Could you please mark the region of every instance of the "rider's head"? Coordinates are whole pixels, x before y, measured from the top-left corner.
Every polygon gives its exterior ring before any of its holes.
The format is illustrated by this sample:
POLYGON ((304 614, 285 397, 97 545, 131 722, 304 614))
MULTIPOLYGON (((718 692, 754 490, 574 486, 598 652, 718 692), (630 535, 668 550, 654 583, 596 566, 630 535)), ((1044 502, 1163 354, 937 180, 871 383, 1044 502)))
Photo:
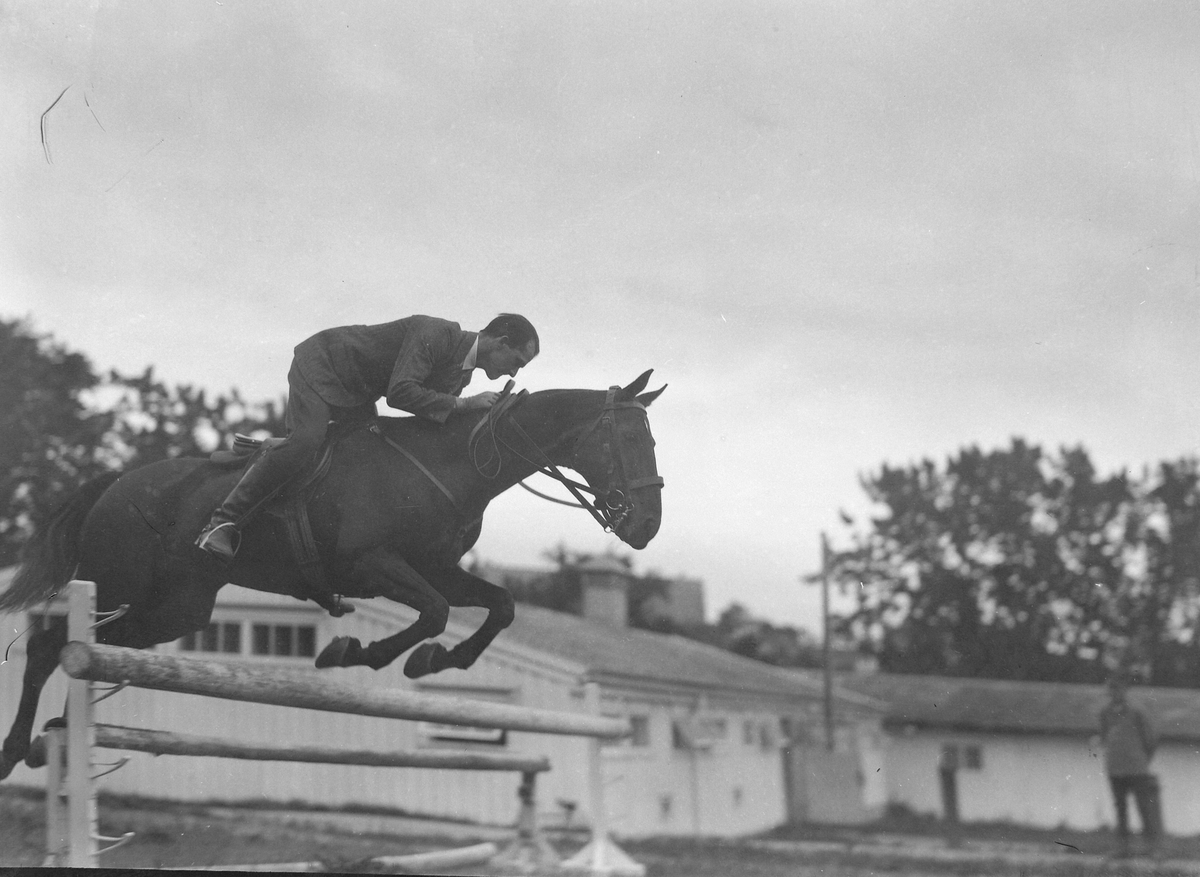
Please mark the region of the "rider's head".
POLYGON ((540 343, 536 329, 525 317, 514 314, 501 314, 495 318, 480 332, 476 366, 484 369, 489 379, 493 380, 503 375, 513 377, 540 352, 540 343))

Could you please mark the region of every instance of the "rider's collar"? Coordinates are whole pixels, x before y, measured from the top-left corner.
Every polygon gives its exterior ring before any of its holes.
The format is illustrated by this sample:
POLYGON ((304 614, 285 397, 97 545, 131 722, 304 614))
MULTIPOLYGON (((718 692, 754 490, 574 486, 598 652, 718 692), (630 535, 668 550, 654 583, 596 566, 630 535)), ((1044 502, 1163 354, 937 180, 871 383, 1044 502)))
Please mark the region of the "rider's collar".
POLYGON ((471 371, 476 367, 476 363, 479 341, 478 335, 477 335, 462 364, 462 371, 471 371))

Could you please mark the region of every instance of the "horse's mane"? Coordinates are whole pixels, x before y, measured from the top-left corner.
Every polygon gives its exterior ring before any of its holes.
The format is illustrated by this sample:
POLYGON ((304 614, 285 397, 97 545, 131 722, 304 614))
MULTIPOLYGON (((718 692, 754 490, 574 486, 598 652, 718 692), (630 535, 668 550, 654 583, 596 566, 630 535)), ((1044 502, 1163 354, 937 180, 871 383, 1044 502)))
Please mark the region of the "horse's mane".
MULTIPOLYGON (((511 416, 547 453, 555 442, 594 417, 604 399, 604 391, 575 389, 548 389, 531 393, 523 392, 515 396, 503 409, 502 418, 511 416)), ((438 455, 448 452, 453 455, 466 454, 474 432, 490 428, 483 421, 494 413, 492 409, 451 413, 444 424, 409 415, 400 416, 380 415, 376 421, 384 435, 419 454, 426 449, 438 455)))
MULTIPOLYGON (((548 419, 556 414, 565 422, 580 418, 597 407, 596 403, 603 398, 604 391, 577 389, 548 389, 518 395, 507 409, 508 413, 519 415, 527 413, 535 419, 548 419)), ((412 415, 379 415, 376 420, 387 435, 398 440, 403 437, 436 437, 438 441, 452 441, 458 436, 466 437, 489 414, 488 410, 453 412, 443 424, 412 415)))

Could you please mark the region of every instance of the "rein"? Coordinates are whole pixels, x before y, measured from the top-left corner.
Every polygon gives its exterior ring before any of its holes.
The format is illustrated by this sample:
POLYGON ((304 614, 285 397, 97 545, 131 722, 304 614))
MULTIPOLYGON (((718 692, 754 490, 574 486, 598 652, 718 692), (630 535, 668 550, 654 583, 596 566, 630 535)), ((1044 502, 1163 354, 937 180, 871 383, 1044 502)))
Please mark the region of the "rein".
POLYGON ((587 510, 606 532, 612 532, 632 510, 628 492, 643 486, 663 485, 663 478, 657 475, 631 480, 625 478, 625 465, 620 446, 616 439, 616 410, 632 408, 645 412, 645 406, 636 401, 616 401, 615 396, 620 387, 614 386, 607 391, 604 407, 595 421, 581 433, 572 450, 571 459, 573 463, 586 439, 597 429, 606 429, 608 434, 604 446, 610 457, 609 470, 610 490, 602 496, 591 487, 567 477, 518 423, 510 418, 509 424, 526 444, 533 448, 543 461, 532 460, 498 434, 496 428, 502 415, 524 394, 497 404, 472 432, 468 445, 472 460, 480 474, 490 479, 499 475, 501 466, 497 444, 502 444, 519 457, 536 467, 537 471, 562 483, 575 497, 574 503, 546 495, 520 482, 522 487, 533 494, 550 501, 587 510), (476 436, 485 425, 492 443, 497 468, 490 475, 478 461, 476 436), (612 476, 619 465, 623 489, 611 487, 612 476), (592 494, 596 500, 583 497, 582 490, 592 494))
MULTIPOLYGON (((510 418, 508 422, 524 442, 535 450, 541 461, 531 459, 499 435, 497 428, 502 417, 526 394, 525 390, 513 397, 507 390, 472 430, 468 438, 468 453, 478 473, 489 480, 498 477, 502 468, 499 448, 501 444, 541 473, 561 482, 574 495, 575 503, 546 495, 520 482, 524 489, 544 499, 589 511, 606 532, 613 532, 633 509, 627 492, 643 486, 663 486, 663 477, 655 475, 631 480, 625 478, 625 465, 620 446, 616 439, 616 411, 631 408, 645 412, 645 406, 636 401, 616 401, 616 393, 622 388, 614 386, 609 388, 603 409, 595 421, 584 430, 576 441, 571 456, 572 464, 586 439, 599 428, 608 431, 604 447, 610 457, 609 471, 610 488, 603 496, 588 485, 568 478, 518 423, 510 418), (481 463, 478 452, 483 437, 484 433, 490 440, 493 453, 489 460, 481 463), (619 467, 622 486, 614 488, 610 484, 619 467), (583 490, 593 495, 595 500, 584 497, 583 490), (495 465, 494 471, 489 471, 493 461, 495 465)), ((369 430, 407 459, 439 489, 464 522, 468 519, 452 492, 411 452, 385 434, 376 421, 369 425, 369 430)))

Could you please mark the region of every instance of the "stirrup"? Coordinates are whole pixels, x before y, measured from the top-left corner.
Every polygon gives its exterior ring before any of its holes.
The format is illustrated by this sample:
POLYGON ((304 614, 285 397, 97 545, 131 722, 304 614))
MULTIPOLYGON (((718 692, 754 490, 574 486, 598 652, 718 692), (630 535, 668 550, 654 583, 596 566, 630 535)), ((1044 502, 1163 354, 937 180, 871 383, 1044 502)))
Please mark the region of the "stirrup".
POLYGON ((240 547, 241 534, 234 522, 227 521, 213 526, 209 526, 205 528, 195 542, 196 546, 212 555, 232 561, 240 547), (224 546, 214 541, 216 534, 224 528, 230 528, 233 534, 231 538, 228 553, 224 550, 224 546))

